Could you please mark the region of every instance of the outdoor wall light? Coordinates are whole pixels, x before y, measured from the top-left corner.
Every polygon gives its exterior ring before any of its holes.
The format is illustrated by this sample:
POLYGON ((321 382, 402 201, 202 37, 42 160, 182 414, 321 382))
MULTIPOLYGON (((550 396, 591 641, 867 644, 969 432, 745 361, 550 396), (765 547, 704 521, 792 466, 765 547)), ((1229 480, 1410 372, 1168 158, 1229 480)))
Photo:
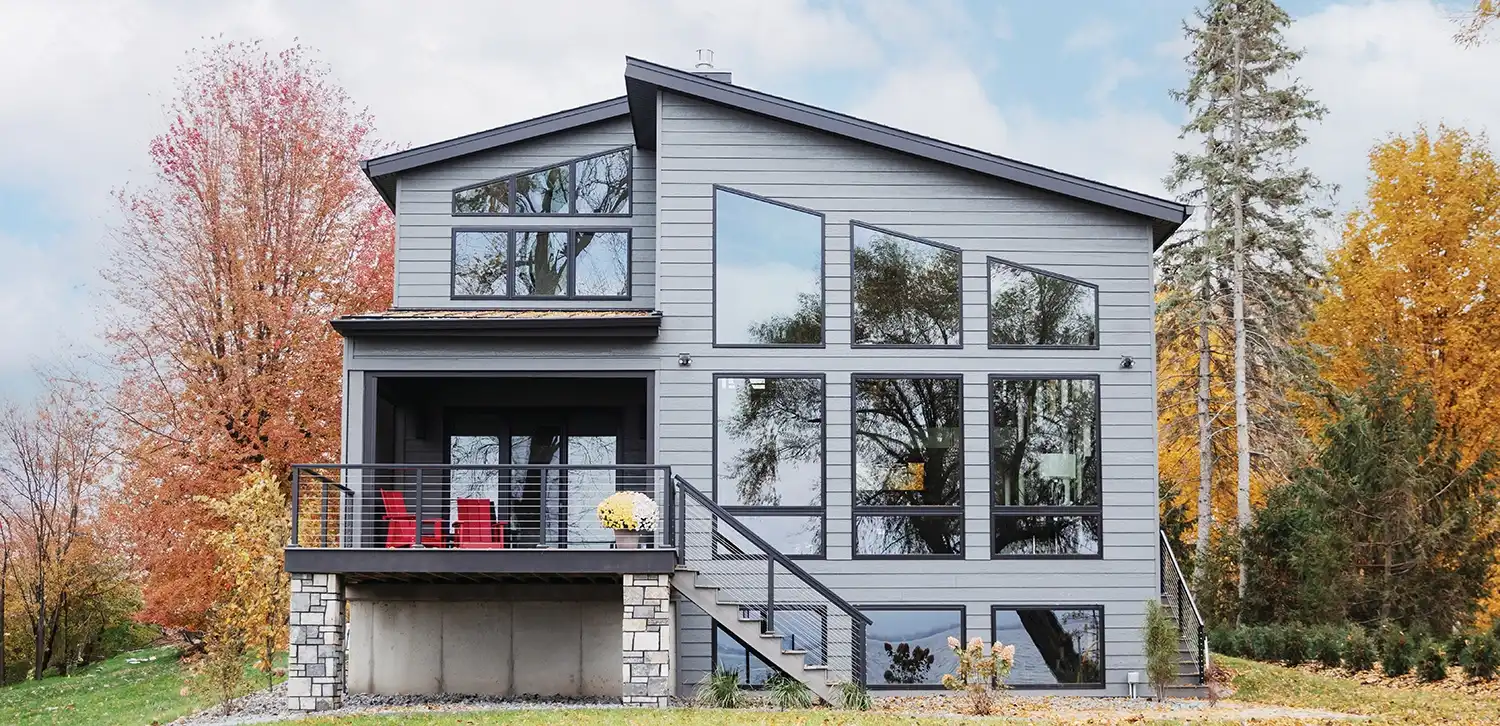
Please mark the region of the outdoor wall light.
POLYGON ((1122 369, 1133 369, 1135 361, 1132 357, 1127 355, 1121 357, 1119 367, 1122 369))
POLYGON ((684 367, 690 366, 692 361, 691 354, 686 352, 682 352, 678 354, 678 362, 679 366, 684 367))

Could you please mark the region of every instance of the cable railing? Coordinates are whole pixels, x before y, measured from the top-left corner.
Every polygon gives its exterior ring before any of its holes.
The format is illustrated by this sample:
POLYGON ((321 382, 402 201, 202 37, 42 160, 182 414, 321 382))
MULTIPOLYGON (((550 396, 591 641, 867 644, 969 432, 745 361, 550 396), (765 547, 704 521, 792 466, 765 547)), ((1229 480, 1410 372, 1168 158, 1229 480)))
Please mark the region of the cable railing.
POLYGON ((804 651, 804 663, 825 668, 827 683, 846 682, 863 683, 866 668, 865 633, 870 620, 682 477, 674 477, 677 544, 680 561, 697 572, 700 582, 718 588, 717 602, 738 607, 743 620, 759 621, 763 632, 781 636, 783 650, 804 651))
POLYGON ((599 549, 673 548, 671 467, 646 465, 580 465, 546 464, 488 465, 330 464, 292 467, 291 546, 308 548, 599 549), (638 492, 656 504, 656 521, 637 530, 614 530, 601 525, 597 512, 600 501, 619 492, 638 492))
POLYGON ((1166 533, 1159 529, 1161 558, 1161 593, 1166 606, 1176 617, 1179 632, 1184 639, 1196 645, 1195 661, 1198 671, 1198 683, 1205 683, 1209 652, 1206 627, 1184 574, 1175 556, 1166 533))

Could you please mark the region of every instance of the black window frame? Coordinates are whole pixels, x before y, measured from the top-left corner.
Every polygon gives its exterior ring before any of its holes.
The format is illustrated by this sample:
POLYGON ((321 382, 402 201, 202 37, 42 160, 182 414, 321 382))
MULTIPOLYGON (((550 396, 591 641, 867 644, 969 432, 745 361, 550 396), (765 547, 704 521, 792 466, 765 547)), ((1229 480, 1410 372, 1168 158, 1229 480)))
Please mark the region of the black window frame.
POLYGON ((964 473, 967 462, 965 450, 964 397, 964 375, 960 373, 865 372, 852 374, 850 380, 850 428, 851 558, 855 560, 964 560, 967 552, 967 521, 964 497, 964 473), (928 506, 861 505, 853 503, 858 495, 858 450, 859 430, 857 416, 857 388, 859 380, 886 380, 890 379, 932 379, 957 380, 959 388, 958 430, 956 434, 956 447, 958 451, 959 501, 958 505, 928 506), (859 518, 875 516, 913 516, 958 517, 958 552, 947 554, 861 554, 859 544, 859 518))
POLYGON ((508 226, 498 227, 454 226, 450 232, 450 300, 586 301, 619 301, 632 299, 634 290, 633 231, 630 227, 613 227, 605 228, 570 226, 552 226, 524 227, 508 226), (517 234, 540 233, 565 233, 566 239, 568 266, 567 295, 461 295, 457 293, 457 239, 461 233, 502 233, 507 235, 507 251, 505 287, 508 294, 516 290, 517 250, 517 234), (625 294, 617 296, 576 295, 577 272, 576 239, 580 233, 624 234, 626 243, 625 294))
POLYGON ((865 222, 851 219, 849 228, 850 280, 850 346, 855 349, 924 350, 962 349, 964 345, 963 284, 963 250, 958 247, 876 226, 865 222), (945 344, 854 343, 854 331, 858 315, 858 306, 854 299, 855 292, 854 288, 856 277, 854 266, 856 243, 854 230, 858 227, 878 233, 937 248, 959 255, 959 268, 958 291, 960 304, 956 343, 945 344))
MULTIPOLYGON (((818 517, 821 530, 818 552, 814 554, 786 554, 789 559, 821 560, 827 558, 828 508, 828 391, 827 373, 754 373, 721 372, 713 374, 712 418, 714 430, 711 440, 712 472, 710 498, 728 513, 738 516, 818 517), (817 379, 823 392, 821 403, 821 442, 820 465, 821 473, 820 506, 727 505, 719 503, 718 434, 720 381, 726 379, 817 379)), ((715 521, 712 553, 715 559, 729 559, 720 556, 718 526, 715 521)), ((734 559, 765 559, 763 555, 748 553, 744 556, 736 555, 734 559)))
MULTIPOLYGON (((942 612, 955 612, 959 613, 960 633, 958 637, 960 643, 968 643, 967 618, 967 606, 962 604, 910 603, 888 603, 855 605, 855 609, 861 613, 876 611, 912 612, 917 611, 942 612)), ((884 690, 891 691, 914 690, 946 690, 942 684, 888 684, 871 682, 875 675, 872 669, 865 667, 865 686, 867 690, 884 690)), ((866 648, 866 665, 868 665, 869 649, 866 648)), ((868 640, 868 626, 865 634, 868 640)), ((948 648, 945 642, 942 647, 948 648)))
MULTIPOLYGON (((739 687, 744 690, 757 690, 762 687, 748 682, 750 657, 760 658, 749 646, 721 625, 715 622, 710 630, 710 672, 718 669, 719 641, 719 634, 721 630, 746 652, 745 670, 742 674, 745 682, 740 683, 739 687)), ((826 606, 815 604, 778 604, 773 607, 775 612, 815 612, 820 616, 824 652, 828 651, 828 614, 826 606)), ((740 608, 741 616, 747 611, 765 610, 763 606, 748 605, 740 608)), ((773 672, 788 675, 774 663, 761 659, 773 672)), ((826 665, 826 663, 819 664, 809 663, 809 665, 826 665)))
POLYGON ((622 146, 591 154, 537 167, 453 189, 450 195, 450 215, 454 217, 490 217, 541 218, 576 217, 595 218, 631 218, 634 213, 634 146, 622 146), (615 213, 577 213, 576 172, 578 163, 625 151, 627 164, 630 172, 626 180, 626 198, 631 211, 615 213), (566 192, 568 199, 568 208, 567 212, 529 213, 516 211, 516 179, 560 167, 567 167, 566 192), (458 193, 491 185, 500 182, 506 183, 507 212, 458 212, 456 197, 458 193))
POLYGON ((828 335, 828 312, 827 214, 819 211, 777 200, 725 185, 713 184, 711 192, 711 226, 710 230, 711 258, 710 282, 712 288, 710 318, 710 340, 712 348, 773 349, 822 349, 827 347, 828 335), (717 198, 720 191, 816 216, 820 221, 819 247, 820 323, 820 341, 816 343, 720 343, 717 337, 717 315, 719 286, 717 277, 719 253, 717 233, 719 212, 717 198))
POLYGON ((1100 350, 1102 332, 1100 312, 1100 292, 1097 284, 1069 276, 997 257, 987 255, 985 269, 985 338, 989 349, 1004 350, 1100 350), (1094 293, 1094 345, 1052 344, 1026 344, 996 343, 991 339, 994 328, 994 304, 993 275, 990 270, 992 265, 996 263, 1042 276, 1052 278, 1092 289, 1094 293))
POLYGON ((991 560, 1099 560, 1104 558, 1106 545, 1103 527, 1104 464, 1102 454, 1102 383, 1100 374, 1066 373, 1008 373, 988 375, 985 389, 985 410, 988 432, 988 487, 990 535, 989 547, 991 560), (1093 424, 1094 457, 1097 463, 1099 503, 1095 505, 1001 505, 998 501, 994 460, 996 432, 993 404, 994 386, 997 381, 1051 381, 1055 380, 1088 380, 1094 383, 1094 409, 1096 414, 1093 424), (1099 543, 1095 554, 1001 554, 996 551, 994 538, 996 521, 1001 517, 1016 518, 1031 516, 1094 517, 1100 521, 1099 543))
POLYGON ((1058 684, 1024 684, 1007 681, 1007 687, 1014 690, 1102 690, 1108 687, 1107 665, 1106 609, 1103 604, 1070 605, 1056 604, 997 604, 991 606, 990 624, 989 629, 992 643, 996 634, 996 619, 999 612, 1006 611, 1032 610, 1071 611, 1091 610, 1098 613, 1099 632, 1098 637, 1099 670, 1100 678, 1099 682, 1058 684))

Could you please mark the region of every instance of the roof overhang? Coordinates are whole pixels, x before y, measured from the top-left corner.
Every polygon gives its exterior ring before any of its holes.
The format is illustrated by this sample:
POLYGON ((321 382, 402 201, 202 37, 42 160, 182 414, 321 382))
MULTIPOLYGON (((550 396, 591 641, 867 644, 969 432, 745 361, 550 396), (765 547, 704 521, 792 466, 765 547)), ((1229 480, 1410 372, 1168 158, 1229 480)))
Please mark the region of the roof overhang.
POLYGON ((657 311, 615 310, 589 311, 431 310, 394 310, 383 313, 345 316, 329 321, 333 328, 345 338, 409 337, 474 337, 504 339, 656 339, 663 316, 657 311))
POLYGON ((637 146, 653 150, 656 139, 656 95, 663 90, 926 159, 1116 209, 1151 221, 1154 247, 1165 241, 1190 215, 1187 205, 934 139, 704 77, 700 75, 627 57, 625 74, 626 92, 637 146))
POLYGON ((361 168, 393 210, 395 205, 395 179, 397 174, 420 167, 503 146, 624 116, 630 112, 625 97, 618 97, 524 121, 363 161, 361 168))

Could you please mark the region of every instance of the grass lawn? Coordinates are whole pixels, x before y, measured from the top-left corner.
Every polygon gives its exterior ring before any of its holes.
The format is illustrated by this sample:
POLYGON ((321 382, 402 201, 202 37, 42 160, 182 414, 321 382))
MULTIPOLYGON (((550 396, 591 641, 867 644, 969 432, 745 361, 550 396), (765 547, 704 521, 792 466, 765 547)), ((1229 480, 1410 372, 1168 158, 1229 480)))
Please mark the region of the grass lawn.
POLYGON ((1348 679, 1307 673, 1274 665, 1220 656, 1220 662, 1236 671, 1234 700, 1319 709, 1373 717, 1365 723, 1438 724, 1500 724, 1500 696, 1490 693, 1470 693, 1447 691, 1406 690, 1383 686, 1358 684, 1348 679))
MULTIPOLYGON (((212 705, 216 701, 206 688, 193 686, 184 696, 185 674, 176 647, 159 647, 122 654, 64 677, 49 677, 39 681, 27 681, 0 688, 0 724, 16 725, 66 724, 70 726, 127 726, 163 723, 212 705), (129 665, 127 658, 147 659, 156 656, 155 660, 129 665)), ((259 677, 250 687, 265 687, 264 675, 256 671, 247 671, 259 677)))

